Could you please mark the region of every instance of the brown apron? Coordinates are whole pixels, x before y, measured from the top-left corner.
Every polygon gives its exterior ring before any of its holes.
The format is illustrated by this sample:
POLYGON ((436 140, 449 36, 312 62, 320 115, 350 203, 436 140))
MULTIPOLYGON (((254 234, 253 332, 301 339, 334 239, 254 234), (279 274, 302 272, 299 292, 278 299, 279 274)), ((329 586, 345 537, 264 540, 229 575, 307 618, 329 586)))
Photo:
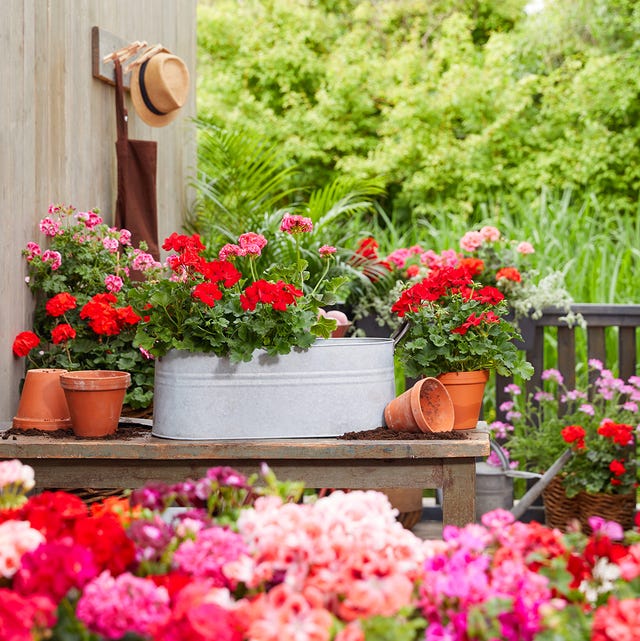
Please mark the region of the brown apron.
POLYGON ((117 197, 115 219, 115 227, 128 229, 132 235, 132 244, 136 247, 141 240, 147 243, 149 252, 159 261, 156 184, 157 152, 157 143, 153 141, 130 140, 128 136, 127 113, 124 103, 123 77, 121 63, 115 59, 117 140, 116 144, 117 164, 117 197))

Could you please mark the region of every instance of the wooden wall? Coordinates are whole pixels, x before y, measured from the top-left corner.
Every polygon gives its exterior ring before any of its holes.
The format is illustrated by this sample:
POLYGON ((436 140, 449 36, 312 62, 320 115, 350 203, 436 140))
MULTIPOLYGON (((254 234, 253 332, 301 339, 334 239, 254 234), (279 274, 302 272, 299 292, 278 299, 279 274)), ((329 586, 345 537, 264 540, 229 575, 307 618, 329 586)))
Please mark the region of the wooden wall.
POLYGON ((158 218, 160 239, 180 228, 182 217, 190 201, 189 178, 195 167, 195 133, 191 119, 195 114, 196 36, 196 0, 10 0, 1 0, 0 7, 0 215, 2 220, 0 246, 0 421, 10 421, 16 410, 20 380, 24 373, 24 359, 15 359, 10 348, 17 332, 30 329, 31 295, 24 281, 26 273, 21 251, 29 240, 41 240, 37 225, 51 203, 69 203, 81 210, 99 206, 105 219, 112 223, 116 194, 115 122, 114 87, 92 77, 91 32, 95 25, 129 42, 140 40, 153 44, 160 43, 185 61, 191 73, 191 90, 188 103, 174 122, 163 128, 150 128, 137 117, 127 95, 130 138, 158 141, 158 218))

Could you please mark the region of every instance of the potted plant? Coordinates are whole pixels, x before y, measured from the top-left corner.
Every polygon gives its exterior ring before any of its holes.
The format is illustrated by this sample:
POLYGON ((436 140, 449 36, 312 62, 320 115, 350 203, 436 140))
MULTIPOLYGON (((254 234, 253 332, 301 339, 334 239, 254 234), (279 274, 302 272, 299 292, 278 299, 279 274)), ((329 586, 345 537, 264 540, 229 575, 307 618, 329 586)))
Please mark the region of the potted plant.
POLYGON ((392 307, 392 311, 405 321, 405 328, 400 334, 396 350, 408 377, 437 376, 447 386, 456 407, 455 429, 468 429, 476 426, 489 369, 503 375, 518 375, 526 378, 532 374, 532 366, 522 358, 513 341, 520 336, 517 328, 505 319, 509 311, 504 294, 493 286, 483 286, 473 279, 474 270, 466 264, 459 267, 434 266, 426 277, 404 290, 392 307), (472 399, 468 390, 461 390, 461 384, 467 378, 471 378, 478 396, 472 399))
POLYGON ((160 269, 160 265, 147 251, 143 242, 137 247, 132 246, 130 231, 107 226, 97 209, 83 212, 66 205, 52 205, 38 226, 47 243, 29 242, 22 253, 26 261, 28 274, 26 282, 34 297, 35 308, 32 328, 21 332, 14 338, 13 351, 16 357, 26 357, 26 368, 53 368, 71 371, 80 370, 113 370, 131 373, 132 383, 123 402, 130 408, 143 411, 152 404, 154 367, 150 355, 132 344, 140 317, 132 308, 130 298, 133 291, 144 278, 160 269))
POLYGON ((588 362, 594 382, 574 389, 567 388, 559 371, 551 368, 543 372, 544 387, 524 398, 518 385, 510 384, 506 390, 512 398, 502 405, 509 422, 495 422, 490 425, 519 469, 530 472, 544 473, 569 447, 573 454, 543 493, 547 523, 564 530, 571 519, 579 520, 583 528, 588 529, 588 518, 596 514, 620 522, 627 528, 633 521, 636 502, 637 469, 636 464, 636 430, 640 397, 640 380, 634 376, 628 381, 617 378, 597 360, 593 359, 588 362))
POLYGON ((169 438, 243 438, 340 435, 346 431, 381 426, 385 403, 394 396, 393 347, 390 339, 328 339, 338 323, 319 310, 335 302, 335 293, 345 281, 344 277, 325 278, 335 257, 335 247, 316 243, 316 250, 326 266, 313 286, 308 284, 307 264, 299 252, 300 235, 313 233, 313 223, 307 216, 284 214, 278 231, 292 244, 294 261, 284 263, 259 261, 268 242, 264 235, 252 232, 241 234, 235 243, 227 243, 216 252, 205 247, 197 233, 191 236, 172 234, 162 245, 170 253, 167 273, 137 288, 138 310, 144 318, 137 328, 136 343, 157 358, 153 434, 169 438), (306 398, 313 408, 311 413, 307 404, 293 401, 306 398))

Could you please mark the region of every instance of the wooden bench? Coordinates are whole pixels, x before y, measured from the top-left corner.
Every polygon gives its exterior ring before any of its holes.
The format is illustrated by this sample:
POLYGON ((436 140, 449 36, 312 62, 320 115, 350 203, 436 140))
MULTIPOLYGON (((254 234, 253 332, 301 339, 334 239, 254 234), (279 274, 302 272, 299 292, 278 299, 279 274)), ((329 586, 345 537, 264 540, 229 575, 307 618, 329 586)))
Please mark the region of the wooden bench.
POLYGON ((345 440, 331 438, 266 440, 184 441, 155 438, 150 433, 139 436, 125 436, 121 439, 88 440, 16 434, 0 435, 0 459, 18 459, 34 468, 37 488, 138 488, 150 481, 176 482, 203 476, 209 467, 230 466, 245 474, 257 473, 262 462, 266 462, 281 480, 301 480, 308 487, 337 487, 349 489, 379 489, 393 487, 418 488, 442 488, 443 524, 464 525, 475 520, 475 457, 486 457, 490 452, 487 433, 473 431, 465 431, 466 438, 451 440, 345 440))
MULTIPOLYGON (((637 372, 637 329, 640 325, 640 305, 596 304, 573 304, 571 310, 582 315, 586 323, 586 329, 577 326, 569 328, 561 318, 567 314, 559 309, 546 309, 540 319, 527 319, 521 325, 523 339, 521 347, 525 352, 527 360, 534 366, 534 374, 526 384, 527 394, 542 386, 542 373, 545 369, 554 368, 560 371, 569 390, 574 388, 579 370, 587 372, 588 359, 598 359, 608 368, 614 368, 618 376, 626 380, 637 372), (578 358, 577 346, 580 339, 587 343, 583 359, 578 358), (547 349, 553 340, 556 349, 547 349)), ((496 411, 498 420, 506 420, 499 410, 501 403, 509 399, 503 388, 512 380, 504 377, 496 377, 496 411)))

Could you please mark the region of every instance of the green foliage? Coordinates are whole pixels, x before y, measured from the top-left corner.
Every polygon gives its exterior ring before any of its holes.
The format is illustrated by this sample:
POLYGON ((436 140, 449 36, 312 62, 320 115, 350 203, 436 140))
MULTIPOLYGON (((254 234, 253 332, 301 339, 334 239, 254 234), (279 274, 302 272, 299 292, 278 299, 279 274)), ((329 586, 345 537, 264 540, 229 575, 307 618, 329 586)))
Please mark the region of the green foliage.
POLYGON ((561 471, 568 496, 575 496, 578 492, 624 494, 636 486, 635 438, 633 428, 637 423, 635 401, 627 406, 627 397, 635 398, 637 392, 636 383, 617 380, 599 364, 594 362, 591 369, 595 379, 592 384, 569 390, 564 384, 558 371, 550 368, 543 377, 545 386, 527 397, 521 396, 518 386, 509 386, 513 406, 506 415, 513 427, 505 446, 511 458, 519 463, 519 468, 543 474, 570 446, 574 453, 561 471), (575 435, 563 434, 563 429, 568 426, 575 435), (618 461, 618 468, 610 469, 611 461, 618 461), (575 437, 576 430, 582 431, 582 438, 575 437), (607 421, 608 427, 600 427, 607 421))
MULTIPOLYGON (((157 278, 148 280, 135 290, 133 297, 138 309, 145 310, 145 320, 138 325, 134 343, 155 356, 162 356, 172 349, 215 354, 220 357, 229 357, 232 362, 250 361, 258 348, 272 356, 289 353, 293 349, 308 349, 317 337, 328 338, 337 325, 335 320, 317 316, 319 308, 335 303, 335 293, 345 283, 341 277, 327 278, 333 259, 329 253, 323 257, 325 267, 312 289, 305 283, 308 279, 307 262, 299 256, 298 239, 303 233, 292 232, 285 235, 294 237, 295 257, 291 262, 265 264, 259 262, 261 247, 248 248, 242 243, 232 246, 238 251, 228 258, 210 261, 204 260, 207 249, 196 235, 190 237, 174 235, 165 241, 164 247, 177 252, 169 257, 170 268, 157 278)), ((259 236, 262 247, 268 244, 266 238, 259 236)))
POLYGON ((39 223, 47 244, 30 243, 22 253, 27 262, 28 282, 35 304, 33 330, 41 343, 27 354, 26 368, 60 368, 69 370, 102 369, 130 372, 132 382, 125 396, 125 404, 136 409, 149 407, 153 397, 154 363, 132 344, 139 318, 130 306, 131 298, 138 284, 134 277, 144 278, 144 274, 152 274, 160 265, 146 251, 146 245, 131 247, 129 231, 112 228, 102 221, 98 211, 77 212, 73 207, 51 206, 48 215, 39 223), (61 297, 66 297, 64 303, 48 307, 61 297))
MULTIPOLYGON (((569 187, 582 199, 592 192, 607 213, 636 213, 640 181, 639 59, 640 9, 630 0, 555 0, 540 14, 526 15, 524 0, 472 2, 468 0, 303 2, 287 0, 220 0, 200 4, 198 16, 199 76, 199 116, 215 125, 234 130, 251 130, 281 150, 285 158, 304 168, 304 184, 323 185, 339 174, 354 177, 384 176, 389 199, 385 207, 406 222, 416 213, 433 218, 444 211, 475 218, 482 203, 501 198, 512 205, 535 198, 544 186, 558 194, 569 187)), ((301 174, 287 176, 289 186, 301 186, 301 174)))
POLYGON ((264 141, 247 132, 229 132, 202 121, 198 121, 198 174, 193 183, 197 193, 197 199, 185 227, 190 231, 195 231, 208 240, 215 240, 226 231, 233 236, 241 224, 244 229, 257 229, 263 215, 286 201, 287 197, 298 191, 287 186, 287 180, 296 170, 282 155, 276 146, 268 147, 264 141))
POLYGON ((493 287, 481 287, 471 279, 463 268, 445 268, 434 270, 429 277, 405 290, 392 309, 408 323, 407 331, 397 344, 397 353, 408 377, 432 376, 452 372, 460 372, 480 370, 494 370, 503 376, 516 375, 529 378, 534 370, 529 363, 523 362, 513 341, 520 336, 518 330, 504 318, 509 310, 506 299, 493 287))
POLYGON ((409 608, 404 608, 393 616, 375 616, 363 619, 361 624, 364 635, 367 641, 386 641, 392 639, 395 641, 414 641, 425 629, 425 621, 421 618, 414 615, 409 608))

